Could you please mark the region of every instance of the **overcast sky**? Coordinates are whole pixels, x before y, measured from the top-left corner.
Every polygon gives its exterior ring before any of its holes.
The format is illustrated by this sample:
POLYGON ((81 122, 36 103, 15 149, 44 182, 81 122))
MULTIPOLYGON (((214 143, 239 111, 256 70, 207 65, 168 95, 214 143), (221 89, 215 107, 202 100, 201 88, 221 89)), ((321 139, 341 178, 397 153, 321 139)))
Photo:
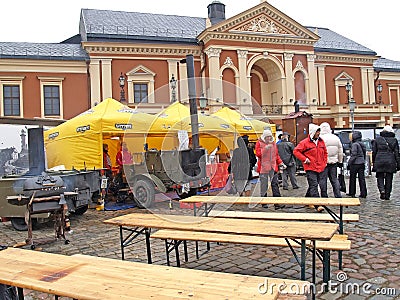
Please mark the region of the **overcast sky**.
MULTIPOLYGON (((213 0, 179 0, 115 1, 91 0, 69 1, 40 0, 36 1, 22 0, 17 2, 2 0, 0 14, 0 42, 37 42, 52 43, 64 40, 78 33, 79 20, 81 8, 117 10, 180 15, 198 17, 207 17, 207 6, 213 0)), ((373 50, 379 55, 385 58, 400 61, 400 37, 398 33, 399 25, 400 0, 375 1, 369 0, 363 1, 337 0, 333 2, 320 0, 268 0, 272 5, 304 26, 314 26, 328 28, 373 50)), ((221 0, 226 6, 226 18, 231 17, 260 3, 260 0, 221 0)), ((12 145, 19 147, 19 137, 15 139, 10 137, 19 135, 20 128, 14 130, 6 129, 0 125, 0 148, 12 145)))

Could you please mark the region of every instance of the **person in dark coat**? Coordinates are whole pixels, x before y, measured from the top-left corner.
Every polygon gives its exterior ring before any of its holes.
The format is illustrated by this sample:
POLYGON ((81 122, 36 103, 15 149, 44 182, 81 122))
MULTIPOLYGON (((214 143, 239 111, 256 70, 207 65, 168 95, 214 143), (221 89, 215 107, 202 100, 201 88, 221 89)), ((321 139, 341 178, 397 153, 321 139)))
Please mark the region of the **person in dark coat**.
POLYGON ((251 187, 252 171, 257 161, 255 154, 252 148, 248 147, 249 140, 247 135, 243 135, 237 139, 238 148, 234 149, 232 157, 230 166, 230 170, 233 176, 233 181, 238 192, 241 196, 244 193, 245 196, 250 196, 251 191, 251 187))
POLYGON ((281 143, 277 144, 279 156, 280 156, 283 162, 287 167, 287 168, 283 170, 282 177, 282 185, 284 190, 288 190, 288 178, 289 176, 293 189, 298 189, 297 179, 295 175, 296 171, 296 163, 295 158, 293 154, 294 147, 293 143, 289 141, 289 134, 286 132, 284 132, 281 138, 281 143))
POLYGON ((376 138, 372 145, 372 153, 373 171, 376 171, 377 184, 380 194, 380 199, 389 200, 391 195, 393 178, 393 174, 400 170, 399 144, 396 138, 393 130, 391 126, 386 125, 381 133, 376 138))
POLYGON ((347 167, 350 171, 349 187, 349 191, 348 195, 355 198, 356 188, 356 179, 358 175, 359 184, 360 192, 359 198, 367 198, 367 191, 365 177, 365 167, 366 153, 366 149, 365 145, 361 142, 362 138, 362 134, 358 131, 354 131, 352 134, 352 142, 350 158, 347 167))

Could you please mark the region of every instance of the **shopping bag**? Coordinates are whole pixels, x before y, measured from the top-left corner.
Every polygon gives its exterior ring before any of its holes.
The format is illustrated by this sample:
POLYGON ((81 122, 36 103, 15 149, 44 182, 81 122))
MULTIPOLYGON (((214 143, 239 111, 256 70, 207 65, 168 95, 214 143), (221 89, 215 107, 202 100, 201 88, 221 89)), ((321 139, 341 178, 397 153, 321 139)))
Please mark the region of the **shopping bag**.
POLYGON ((225 191, 229 194, 236 194, 237 192, 237 190, 233 181, 233 179, 232 174, 230 174, 227 179, 226 184, 224 188, 225 191))
POLYGON ((340 191, 346 193, 346 188, 345 177, 343 173, 338 175, 338 180, 340 184, 340 191))

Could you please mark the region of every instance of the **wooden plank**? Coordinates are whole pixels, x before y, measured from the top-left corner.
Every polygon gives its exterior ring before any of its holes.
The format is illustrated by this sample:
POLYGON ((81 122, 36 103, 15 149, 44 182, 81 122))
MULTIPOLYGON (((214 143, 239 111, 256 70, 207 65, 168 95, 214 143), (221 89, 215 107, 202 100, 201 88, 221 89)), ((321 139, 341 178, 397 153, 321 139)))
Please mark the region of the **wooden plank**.
POLYGON ((271 204, 294 205, 312 205, 343 206, 359 206, 361 201, 357 198, 322 198, 300 197, 248 197, 228 196, 224 196, 218 195, 216 196, 194 196, 184 199, 180 200, 180 202, 187 203, 196 203, 221 204, 250 204, 254 205, 261 204, 271 204))
MULTIPOLYGON (((123 270, 131 268, 131 266, 124 261, 107 258, 90 256, 80 254, 76 254, 72 256, 79 258, 83 261, 88 261, 95 262, 98 267, 101 268, 110 264, 114 265, 114 266, 123 270)), ((308 286, 309 282, 297 280, 282 278, 277 278, 269 277, 267 278, 263 277, 263 281, 265 278, 269 284, 273 284, 277 286, 285 282, 289 287, 291 285, 308 286)), ((282 293, 287 293, 293 295, 291 290, 286 287, 286 288, 282 290, 282 293)), ((211 271, 203 271, 203 276, 207 276, 209 272, 210 273, 215 273, 211 271)), ((172 272, 173 271, 179 272, 180 268, 172 268, 172 272)), ((227 273, 217 273, 220 274, 229 274, 227 273)), ((235 274, 240 276, 244 275, 235 274)), ((185 268, 181 270, 186 270, 185 268)), ((260 278, 259 276, 255 278, 260 278)), ((132 262, 127 262, 130 263, 132 262)), ((255 276, 250 276, 253 277, 255 276)))
MULTIPOLYGON (((258 286, 267 280, 269 284, 276 283, 282 283, 283 279, 277 279, 253 276, 205 271, 146 264, 85 256, 67 256, 27 250, 9 248, 0 252, 0 283, 6 284, 61 296, 79 299, 147 299, 151 298, 164 299, 185 299, 189 298, 206 299, 251 299, 255 298, 276 299, 278 295, 278 290, 265 294, 259 293, 258 286)), ((285 282, 295 283, 301 286, 310 284, 308 282, 295 280, 285 280, 285 282)))
MULTIPOLYGON (((283 212, 279 213, 273 212, 261 212, 239 211, 218 211, 212 210, 207 216, 214 217, 218 217, 241 218, 262 219, 269 220, 293 220, 326 221, 334 221, 331 215, 324 213, 289 213, 283 212)), ((343 214, 343 221, 348 222, 355 222, 359 221, 359 214, 343 214)))
MULTIPOLYGON (((289 246, 284 238, 280 238, 264 236, 263 237, 255 236, 222 233, 202 232, 195 232, 175 230, 171 230, 163 229, 165 230, 160 230, 151 235, 152 238, 176 240, 198 241, 242 244, 253 245, 276 246, 284 247, 289 246)), ((316 248, 323 250, 350 250, 351 246, 351 242, 348 240, 338 240, 332 239, 329 241, 316 241, 316 248)), ((290 243, 295 247, 300 247, 300 245, 296 243, 290 243)), ((311 241, 307 241, 307 245, 311 247, 311 241)))
POLYGON ((307 222, 293 221, 294 222, 247 219, 219 218, 190 216, 174 215, 134 213, 103 221, 106 224, 119 226, 152 228, 159 229, 171 229, 195 231, 204 231, 252 235, 281 237, 325 240, 329 240, 338 228, 338 224, 328 223, 307 222))

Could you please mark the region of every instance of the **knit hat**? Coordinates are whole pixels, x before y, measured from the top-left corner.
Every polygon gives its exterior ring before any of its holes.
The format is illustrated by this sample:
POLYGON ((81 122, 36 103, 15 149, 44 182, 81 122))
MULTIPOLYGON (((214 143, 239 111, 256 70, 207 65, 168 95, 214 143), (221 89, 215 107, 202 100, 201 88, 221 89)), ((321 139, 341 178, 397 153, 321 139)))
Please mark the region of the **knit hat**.
POLYGON ((383 131, 394 133, 394 132, 393 128, 389 125, 385 125, 383 129, 383 131))
POLYGON ((266 128, 263 132, 262 136, 261 137, 262 140, 266 141, 266 138, 269 137, 273 137, 272 132, 271 130, 267 129, 266 128))

